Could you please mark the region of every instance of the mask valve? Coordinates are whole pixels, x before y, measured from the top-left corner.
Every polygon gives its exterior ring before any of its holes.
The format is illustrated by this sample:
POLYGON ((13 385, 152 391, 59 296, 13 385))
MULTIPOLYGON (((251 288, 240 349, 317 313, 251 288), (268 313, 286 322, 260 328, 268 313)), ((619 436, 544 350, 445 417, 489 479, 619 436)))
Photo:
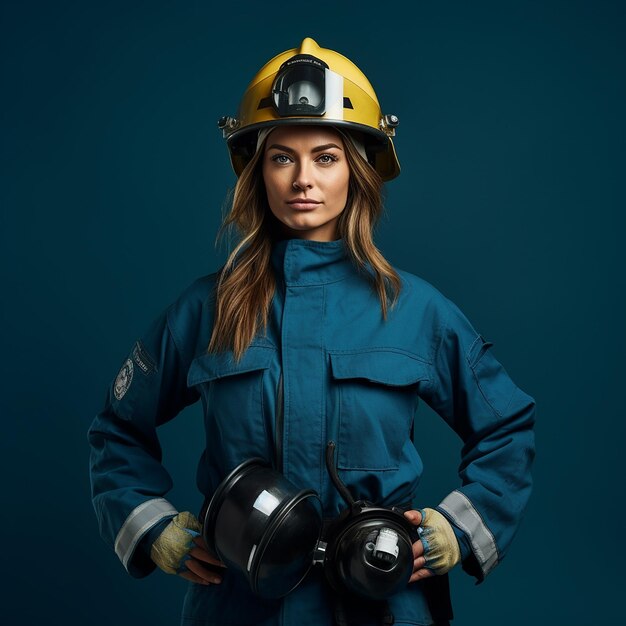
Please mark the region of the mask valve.
POLYGON ((399 538, 398 533, 391 529, 387 528, 382 528, 379 533, 373 551, 373 557, 387 566, 393 565, 396 562, 399 551, 398 542, 399 538))

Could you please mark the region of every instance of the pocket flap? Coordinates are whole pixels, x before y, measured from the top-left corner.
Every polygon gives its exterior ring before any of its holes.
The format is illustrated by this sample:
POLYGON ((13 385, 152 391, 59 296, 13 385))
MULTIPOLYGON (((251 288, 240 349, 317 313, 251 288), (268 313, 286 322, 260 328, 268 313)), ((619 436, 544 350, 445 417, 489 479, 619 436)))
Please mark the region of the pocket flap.
POLYGON ((337 379, 362 378, 379 383, 398 386, 411 384, 429 378, 428 364, 417 357, 409 354, 391 349, 368 349, 363 351, 339 352, 329 352, 333 377, 337 379))
POLYGON ((233 352, 230 350, 219 353, 209 353, 201 355, 192 361, 187 378, 187 386, 191 387, 200 383, 228 376, 269 368, 275 351, 274 347, 262 345, 250 345, 243 354, 239 362, 235 362, 233 352))

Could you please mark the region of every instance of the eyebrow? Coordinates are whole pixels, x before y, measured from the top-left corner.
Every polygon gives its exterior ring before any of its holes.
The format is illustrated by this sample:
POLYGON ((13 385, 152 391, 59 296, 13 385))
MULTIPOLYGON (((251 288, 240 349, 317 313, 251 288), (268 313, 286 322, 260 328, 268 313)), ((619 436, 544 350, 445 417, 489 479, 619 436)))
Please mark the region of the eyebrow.
MULTIPOLYGON (((333 143, 328 143, 311 149, 311 153, 320 152, 332 148, 336 148, 342 150, 339 146, 333 143)), ((266 149, 268 150, 275 149, 287 152, 295 155, 295 150, 289 147, 283 145, 277 144, 273 144, 266 149)))

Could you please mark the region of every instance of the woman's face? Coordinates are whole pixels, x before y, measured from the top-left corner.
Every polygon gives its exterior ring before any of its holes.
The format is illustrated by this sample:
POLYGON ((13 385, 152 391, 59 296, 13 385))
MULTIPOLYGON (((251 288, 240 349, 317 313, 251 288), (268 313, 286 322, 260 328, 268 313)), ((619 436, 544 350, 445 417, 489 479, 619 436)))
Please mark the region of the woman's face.
POLYGON ((263 174, 269 206, 273 214, 282 224, 286 236, 319 241, 331 241, 337 239, 337 221, 347 202, 350 172, 341 135, 332 128, 316 126, 283 126, 275 128, 267 137, 263 159, 263 174))

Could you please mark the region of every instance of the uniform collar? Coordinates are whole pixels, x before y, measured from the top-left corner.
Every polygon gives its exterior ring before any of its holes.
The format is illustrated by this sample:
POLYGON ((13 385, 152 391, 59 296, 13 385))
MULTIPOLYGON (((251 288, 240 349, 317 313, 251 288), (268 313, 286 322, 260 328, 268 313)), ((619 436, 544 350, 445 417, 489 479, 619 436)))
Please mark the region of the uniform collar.
POLYGON ((334 282, 346 277, 355 271, 343 239, 328 241, 315 241, 299 238, 279 239, 274 245, 271 255, 271 263, 276 273, 284 278, 285 284, 297 286, 314 285, 334 282))

